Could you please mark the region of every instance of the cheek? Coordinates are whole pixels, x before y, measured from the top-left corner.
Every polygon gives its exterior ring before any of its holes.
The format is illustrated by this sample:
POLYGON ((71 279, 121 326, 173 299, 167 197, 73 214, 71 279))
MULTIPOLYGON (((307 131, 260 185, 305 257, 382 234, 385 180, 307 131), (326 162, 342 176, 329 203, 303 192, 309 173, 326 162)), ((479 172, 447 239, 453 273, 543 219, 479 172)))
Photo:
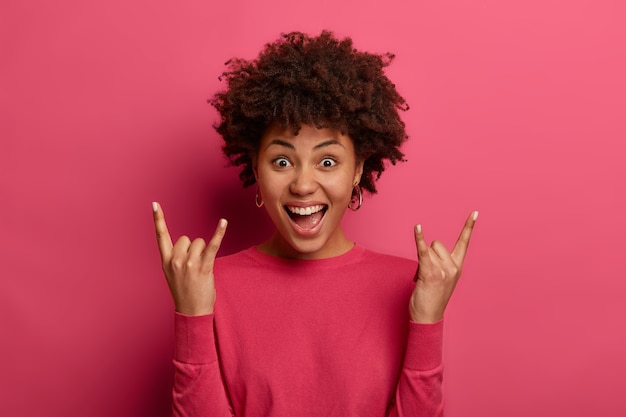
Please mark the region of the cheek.
POLYGON ((269 186, 265 183, 263 182, 259 184, 259 189, 262 195, 265 202, 267 203, 273 201, 274 201, 279 197, 279 193, 277 191, 277 187, 273 186, 269 186))
POLYGON ((281 195, 286 187, 288 186, 283 179, 279 176, 272 175, 272 172, 267 172, 259 171, 259 179, 258 183, 259 189, 263 197, 266 202, 273 201, 277 200, 281 195))
POLYGON ((353 176, 345 175, 340 177, 335 178, 328 182, 328 186, 327 189, 329 194, 331 194, 334 200, 349 200, 351 197, 353 186, 353 176))

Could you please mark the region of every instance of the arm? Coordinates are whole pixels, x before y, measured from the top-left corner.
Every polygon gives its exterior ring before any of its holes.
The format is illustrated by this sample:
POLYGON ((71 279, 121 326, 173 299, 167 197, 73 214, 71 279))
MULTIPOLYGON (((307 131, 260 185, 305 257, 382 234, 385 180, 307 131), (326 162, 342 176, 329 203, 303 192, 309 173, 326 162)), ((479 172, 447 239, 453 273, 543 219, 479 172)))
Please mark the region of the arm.
POLYGON ((462 267, 478 212, 472 212, 467 220, 453 249, 450 253, 440 241, 433 241, 429 247, 425 241, 421 226, 415 227, 415 236, 418 258, 418 268, 415 278, 415 287, 410 299, 409 310, 411 319, 404 362, 396 392, 396 401, 389 416, 417 416, 422 417, 443 416, 442 377, 443 373, 442 354, 443 319, 444 311, 460 277, 462 267))
POLYGON ((175 331, 176 343, 174 360, 173 413, 173 417, 222 416, 234 416, 229 403, 221 375, 214 339, 214 315, 188 316, 176 312, 175 317, 175 331))
POLYGON ((162 209, 157 203, 153 203, 154 220, 158 246, 161 257, 163 270, 176 307, 175 326, 176 345, 174 361, 175 371, 173 393, 173 415, 177 417, 232 416, 221 376, 214 337, 214 316, 215 292, 213 268, 216 255, 226 230, 227 222, 221 219, 211 240, 207 243, 202 239, 191 240, 185 236, 179 238, 174 245, 167 227, 162 209))
POLYGON ((443 320, 430 324, 425 324, 410 322, 406 353, 396 391, 395 402, 389 413, 389 417, 411 416, 428 417, 443 416, 442 378, 443 374, 442 353, 443 320))

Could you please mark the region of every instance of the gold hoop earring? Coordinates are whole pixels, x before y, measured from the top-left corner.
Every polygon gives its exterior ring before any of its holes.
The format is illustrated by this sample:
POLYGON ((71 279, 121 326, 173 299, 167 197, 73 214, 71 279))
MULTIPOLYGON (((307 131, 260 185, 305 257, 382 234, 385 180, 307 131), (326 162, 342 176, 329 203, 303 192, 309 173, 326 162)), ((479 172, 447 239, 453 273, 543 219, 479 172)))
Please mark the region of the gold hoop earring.
POLYGON ((257 185, 257 188, 255 196, 255 203, 258 208, 262 207, 264 204, 264 202, 261 197, 259 192, 259 188, 257 185))
POLYGON ((356 211, 360 209, 362 205, 363 201, 362 193, 361 189, 359 185, 355 185, 353 189, 352 195, 350 201, 348 205, 348 208, 353 211, 356 211))

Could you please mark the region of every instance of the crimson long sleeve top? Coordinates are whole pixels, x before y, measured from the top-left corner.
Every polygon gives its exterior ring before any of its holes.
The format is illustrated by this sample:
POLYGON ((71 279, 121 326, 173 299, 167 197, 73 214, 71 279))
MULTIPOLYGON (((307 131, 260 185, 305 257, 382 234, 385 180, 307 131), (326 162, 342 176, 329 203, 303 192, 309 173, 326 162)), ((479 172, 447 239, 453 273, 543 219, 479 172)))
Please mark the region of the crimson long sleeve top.
POLYGON ((408 321, 408 306, 417 265, 416 261, 375 253, 357 245, 350 251, 337 257, 318 260, 288 260, 263 254, 255 248, 217 259, 214 270, 217 296, 214 314, 196 317, 185 316, 177 313, 175 319, 175 377, 173 393, 174 417, 221 416, 267 417, 322 416, 403 416, 426 417, 443 415, 442 380, 442 343, 443 323, 419 324, 408 321))

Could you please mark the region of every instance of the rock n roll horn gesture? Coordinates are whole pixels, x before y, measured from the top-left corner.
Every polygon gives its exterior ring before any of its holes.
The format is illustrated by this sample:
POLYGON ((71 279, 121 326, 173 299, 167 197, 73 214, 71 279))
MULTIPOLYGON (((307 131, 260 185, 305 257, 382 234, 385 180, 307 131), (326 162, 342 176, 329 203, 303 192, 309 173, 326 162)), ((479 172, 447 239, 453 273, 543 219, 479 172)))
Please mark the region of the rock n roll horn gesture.
POLYGON ((161 257, 163 269, 177 312, 187 315, 201 315, 213 313, 216 295, 214 283, 213 267, 215 258, 226 231, 227 222, 224 218, 220 220, 213 236, 208 243, 199 238, 192 241, 186 236, 180 237, 174 245, 168 231, 163 211, 158 203, 153 203, 153 212, 158 246, 161 257))
MULTIPOLYGON (((224 218, 220 220, 212 238, 208 243, 199 238, 192 241, 186 236, 180 237, 174 245, 168 231, 163 211, 158 203, 153 203, 154 221, 158 246, 162 262, 162 266, 177 312, 188 315, 200 315, 213 313, 216 296, 213 268, 216 256, 226 231, 227 222, 224 218)), ((415 278, 415 288, 410 299, 410 317, 412 321, 420 323, 433 323, 442 319, 446 307, 461 274, 462 267, 478 212, 472 212, 468 218, 452 251, 448 251, 440 241, 433 241, 430 246, 426 245, 420 224, 415 227, 415 236, 418 258, 418 267, 415 278)))
POLYGON ((472 231, 479 213, 475 211, 470 214, 452 251, 448 251, 440 241, 433 241, 429 247, 425 241, 421 225, 415 226, 415 237, 418 259, 418 267, 415 279, 416 285, 410 299, 410 316, 412 321, 420 323, 433 323, 442 319, 446 307, 461 274, 463 262, 467 251, 472 231))

